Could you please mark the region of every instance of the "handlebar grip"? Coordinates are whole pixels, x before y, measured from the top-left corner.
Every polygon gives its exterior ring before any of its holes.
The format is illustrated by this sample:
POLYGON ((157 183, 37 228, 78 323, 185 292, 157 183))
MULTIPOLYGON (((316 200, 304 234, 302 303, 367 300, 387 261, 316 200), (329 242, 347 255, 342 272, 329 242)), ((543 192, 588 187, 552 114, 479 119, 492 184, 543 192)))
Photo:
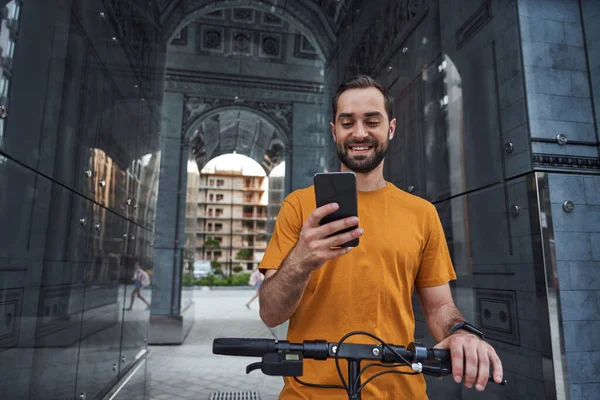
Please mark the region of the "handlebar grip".
POLYGON ((450 350, 446 349, 428 349, 427 359, 432 360, 440 360, 443 366, 445 364, 451 365, 451 359, 450 350))
POLYGON ((275 339, 258 339, 236 338, 218 338, 213 340, 213 354, 240 356, 255 357, 261 357, 265 354, 275 352, 277 351, 277 345, 275 339))

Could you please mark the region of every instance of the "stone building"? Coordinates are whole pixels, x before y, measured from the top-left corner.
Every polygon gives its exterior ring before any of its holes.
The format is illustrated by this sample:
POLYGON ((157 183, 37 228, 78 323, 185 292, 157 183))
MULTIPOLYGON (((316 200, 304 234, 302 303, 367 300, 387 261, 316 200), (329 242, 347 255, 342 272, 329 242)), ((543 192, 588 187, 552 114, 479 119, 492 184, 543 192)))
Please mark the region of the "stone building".
MULTIPOLYGON (((395 96, 394 116, 399 126, 385 162, 385 177, 399 188, 433 202, 440 214, 458 277, 451 291, 469 321, 479 326, 502 357, 510 387, 487 389, 485 399, 546 398, 600 398, 600 353, 594 335, 600 325, 600 170, 598 125, 600 81, 599 1, 583 0, 0 0, 2 71, 0 78, 0 391, 10 399, 100 398, 132 371, 146 352, 148 343, 181 343, 193 320, 194 304, 182 296, 181 275, 185 242, 187 163, 190 152, 201 167, 211 158, 236 151, 254 159, 268 172, 285 160, 283 195, 311 184, 314 173, 339 168, 329 126, 332 94, 343 80, 358 73, 371 74, 395 96), (140 310, 124 312, 136 261, 153 275, 151 316, 140 310)), ((430 398, 471 399, 478 395, 448 381, 428 380, 430 398)), ((416 300, 416 340, 433 344, 416 300)))

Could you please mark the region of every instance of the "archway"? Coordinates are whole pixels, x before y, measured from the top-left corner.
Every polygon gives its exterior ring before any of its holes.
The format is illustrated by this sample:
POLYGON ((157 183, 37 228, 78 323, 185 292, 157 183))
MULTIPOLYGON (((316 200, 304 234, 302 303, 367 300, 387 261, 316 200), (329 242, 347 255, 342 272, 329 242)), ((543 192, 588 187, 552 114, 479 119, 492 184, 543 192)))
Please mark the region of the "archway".
POLYGON ((234 151, 252 158, 263 167, 267 175, 273 167, 282 161, 286 148, 290 146, 292 139, 290 130, 275 118, 259 108, 239 102, 224 106, 220 106, 204 110, 197 116, 192 117, 184 133, 185 140, 189 142, 190 150, 197 162, 199 169, 203 168, 205 162, 219 155, 230 153, 234 151))
MULTIPOLYGON (((282 2, 212 1, 197 1, 184 10, 176 6, 165 20, 167 49, 166 78, 162 123, 161 168, 156 223, 155 280, 164 284, 155 289, 151 322, 150 343, 165 343, 164 330, 157 321, 161 319, 185 318, 186 308, 181 295, 182 273, 185 243, 187 164, 191 155, 200 170, 208 160, 220 155, 234 152, 250 157, 261 165, 267 175, 278 165, 284 165, 285 173, 278 177, 282 187, 278 189, 280 200, 293 189, 311 184, 313 174, 326 168, 326 149, 324 144, 329 137, 325 116, 324 85, 325 54, 329 51, 334 36, 328 21, 314 2, 282 2), (158 323, 156 331, 164 331, 159 335, 154 335, 153 321, 158 323)), ((278 207, 271 207, 267 212, 273 220, 278 207)))
POLYGON ((178 4, 173 8, 167 7, 163 12, 166 16, 163 25, 163 38, 166 43, 171 43, 180 30, 199 17, 221 9, 249 7, 276 15, 294 25, 303 35, 307 36, 317 51, 321 59, 325 60, 334 48, 336 38, 330 22, 315 2, 308 0, 289 1, 284 2, 273 0, 252 1, 244 0, 196 0, 178 4))

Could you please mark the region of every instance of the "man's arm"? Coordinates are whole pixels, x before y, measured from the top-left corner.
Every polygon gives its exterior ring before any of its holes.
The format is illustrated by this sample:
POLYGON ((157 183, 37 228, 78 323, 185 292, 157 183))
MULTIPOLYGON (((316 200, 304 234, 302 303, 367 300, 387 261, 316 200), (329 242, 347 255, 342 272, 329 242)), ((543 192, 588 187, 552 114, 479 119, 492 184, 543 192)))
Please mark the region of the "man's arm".
POLYGON ((274 327, 286 321, 294 312, 298 306, 310 278, 311 272, 306 272, 298 269, 288 263, 286 258, 278 270, 267 270, 265 273, 265 278, 259 290, 260 317, 267 326, 274 327))
POLYGON ((456 382, 460 383, 463 378, 465 387, 470 388, 474 385, 478 391, 483 391, 488 383, 490 364, 493 368, 493 377, 495 382, 501 383, 503 374, 502 364, 493 347, 473 334, 462 330, 450 336, 450 330, 458 323, 464 321, 463 316, 454 303, 448 283, 440 286, 418 288, 417 291, 430 333, 440 342, 434 347, 450 350, 452 362, 452 373, 456 382))
POLYGON ((436 340, 441 341, 448 337, 452 328, 457 324, 464 321, 464 316, 456 306, 452 298, 450 288, 448 284, 438 286, 417 288, 417 292, 426 320, 427 325, 431 334, 436 340))
POLYGON ((352 248, 337 248, 341 245, 362 235, 362 228, 357 228, 349 232, 334 234, 348 227, 356 226, 359 218, 351 217, 321 225, 319 223, 322 218, 336 210, 339 206, 335 204, 329 204, 316 209, 310 215, 300 230, 297 241, 276 271, 268 270, 265 274, 265 280, 261 286, 259 293, 260 315, 264 323, 271 328, 288 320, 297 308, 313 271, 319 268, 328 260, 348 253, 352 248))

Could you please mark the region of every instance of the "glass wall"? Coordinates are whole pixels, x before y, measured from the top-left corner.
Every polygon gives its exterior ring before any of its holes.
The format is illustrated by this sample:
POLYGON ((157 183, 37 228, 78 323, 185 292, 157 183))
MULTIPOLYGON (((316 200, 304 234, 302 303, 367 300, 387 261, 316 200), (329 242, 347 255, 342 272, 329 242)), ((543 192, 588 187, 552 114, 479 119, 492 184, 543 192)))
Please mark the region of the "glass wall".
MULTIPOLYGON (((2 114, 0 142, 0 390, 3 398, 19 399, 98 398, 125 374, 146 349, 147 327, 150 312, 140 298, 130 306, 136 262, 151 278, 154 260, 153 241, 160 156, 158 134, 162 81, 156 72, 164 55, 156 51, 157 32, 147 11, 116 1, 15 1, 3 5, 0 38, 2 50, 2 114)), ((139 291, 150 302, 151 291, 149 285, 139 291)))
MULTIPOLYGON (((596 305, 599 256, 593 247, 598 230, 584 221, 597 221, 599 161, 597 123, 597 36, 592 20, 598 12, 594 2, 513 0, 288 0, 186 0, 14 0, 1 2, 0 51, 0 392, 12 399, 100 398, 144 356, 148 343, 183 343, 194 319, 194 290, 182 290, 186 219, 187 167, 190 156, 200 167, 213 157, 234 152, 253 158, 268 174, 280 165, 271 182, 266 225, 271 230, 282 199, 291 191, 311 185, 314 173, 340 168, 330 129, 332 95, 343 80, 361 72, 377 78, 394 95, 397 130, 385 162, 385 177, 400 189, 431 201, 439 211, 458 278, 452 285, 453 296, 468 320, 480 327, 502 359, 509 387, 490 386, 483 395, 446 380, 427 379, 430 398, 554 398, 586 392, 595 398, 599 381, 589 374, 574 372, 579 364, 597 365, 597 346, 576 341, 577 329, 592 331, 600 319, 596 305), (136 264, 148 275, 151 284, 138 291, 152 305, 148 308, 135 289, 136 264)), ((417 340, 433 345, 416 297, 417 340)), ((143 387, 139 374, 132 382, 143 387)))

